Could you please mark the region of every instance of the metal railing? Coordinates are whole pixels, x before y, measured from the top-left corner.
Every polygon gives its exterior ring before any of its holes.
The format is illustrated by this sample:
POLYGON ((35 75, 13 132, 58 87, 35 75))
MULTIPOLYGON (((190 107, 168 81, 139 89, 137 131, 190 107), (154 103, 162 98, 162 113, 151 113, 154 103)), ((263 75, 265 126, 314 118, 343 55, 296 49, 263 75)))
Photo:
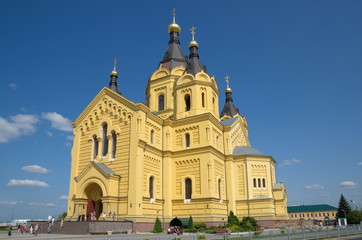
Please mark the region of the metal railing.
POLYGON ((265 230, 262 232, 248 232, 247 234, 243 233, 238 234, 224 235, 223 238, 218 239, 225 240, 236 240, 245 239, 255 240, 262 239, 281 240, 285 240, 313 239, 322 239, 331 238, 348 237, 354 235, 362 234, 362 227, 359 225, 353 225, 355 226, 337 227, 321 227, 309 228, 287 229, 275 229, 265 230))
MULTIPOLYGON (((355 226, 341 227, 313 227, 278 229, 268 229, 261 232, 260 231, 252 232, 245 232, 226 234, 209 234, 197 233, 180 235, 179 240, 197 240, 201 239, 212 240, 260 240, 258 239, 267 240, 267 239, 274 240, 307 240, 311 239, 315 240, 333 238, 349 238, 355 235, 362 235, 362 225, 353 225, 355 226)), ((68 240, 88 239, 107 240, 172 240, 176 237, 172 234, 164 235, 166 234, 156 234, 146 233, 144 234, 121 235, 101 236, 94 236, 87 238, 82 237, 78 238, 67 237, 68 240)))

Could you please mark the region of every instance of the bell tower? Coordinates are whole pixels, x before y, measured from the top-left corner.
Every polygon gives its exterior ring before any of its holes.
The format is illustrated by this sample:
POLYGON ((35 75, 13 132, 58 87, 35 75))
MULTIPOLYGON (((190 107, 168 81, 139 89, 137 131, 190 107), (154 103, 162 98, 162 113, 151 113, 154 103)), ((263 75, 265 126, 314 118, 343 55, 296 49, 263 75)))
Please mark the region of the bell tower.
POLYGON ((195 27, 191 27, 191 31, 192 39, 189 45, 190 52, 188 61, 185 72, 177 81, 175 89, 176 103, 176 119, 206 113, 210 113, 217 119, 219 119, 218 112, 219 112, 218 101, 218 97, 219 91, 215 79, 206 72, 206 67, 201 64, 198 52, 198 44, 195 39, 195 27))
POLYGON ((168 27, 168 32, 170 36, 169 45, 167 50, 156 71, 152 75, 149 79, 146 91, 146 103, 149 107, 152 112, 156 112, 158 116, 164 119, 168 118, 174 114, 174 97, 173 92, 176 79, 180 78, 184 71, 187 64, 186 59, 181 50, 180 43, 178 37, 181 31, 180 26, 176 22, 176 9, 173 9, 172 13, 173 17, 172 23, 168 27))

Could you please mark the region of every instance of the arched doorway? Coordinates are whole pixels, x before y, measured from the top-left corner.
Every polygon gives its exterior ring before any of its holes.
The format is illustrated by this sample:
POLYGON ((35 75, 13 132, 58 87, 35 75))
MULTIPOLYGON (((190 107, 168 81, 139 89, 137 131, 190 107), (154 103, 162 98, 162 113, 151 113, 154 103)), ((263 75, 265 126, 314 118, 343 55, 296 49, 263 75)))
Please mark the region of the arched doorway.
POLYGON ((86 188, 84 192, 88 200, 87 205, 87 220, 90 221, 90 214, 95 213, 95 216, 97 220, 102 213, 103 209, 103 206, 101 198, 102 198, 103 194, 101 187, 98 184, 94 183, 90 183, 86 188))

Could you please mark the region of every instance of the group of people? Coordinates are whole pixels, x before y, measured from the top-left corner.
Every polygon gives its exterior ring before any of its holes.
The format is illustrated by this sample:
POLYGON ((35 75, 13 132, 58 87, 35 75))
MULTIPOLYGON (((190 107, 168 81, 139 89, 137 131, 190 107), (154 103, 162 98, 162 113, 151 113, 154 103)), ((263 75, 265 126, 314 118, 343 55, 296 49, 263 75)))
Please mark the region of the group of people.
POLYGON ((55 218, 50 215, 48 217, 48 225, 47 232, 50 233, 52 232, 52 227, 54 224, 55 218))
POLYGON ((39 233, 41 226, 40 224, 31 224, 29 228, 29 230, 30 234, 34 234, 35 236, 39 233))
MULTIPOLYGON (((108 213, 108 218, 112 218, 113 221, 117 220, 116 219, 116 214, 114 211, 113 213, 111 212, 108 213)), ((107 217, 106 213, 104 211, 101 215, 102 220, 105 221, 107 217)))
MULTIPOLYGON (((29 230, 30 234, 34 234, 35 236, 39 233, 40 227, 40 225, 38 224, 31 224, 29 228, 29 230)), ((27 231, 27 227, 26 224, 20 225, 19 223, 18 225, 18 229, 17 227, 18 232, 22 233, 23 234, 27 231)), ((8 236, 11 236, 12 234, 13 227, 14 226, 10 225, 9 226, 8 236)))
MULTIPOLYGON (((77 221, 96 221, 97 219, 97 217, 95 211, 94 211, 91 213, 84 214, 78 213, 78 216, 77 221)), ((115 212, 109 212, 108 214, 108 218, 113 220, 114 222, 117 218, 117 216, 115 212)), ((100 216, 100 217, 104 222, 107 218, 107 215, 104 211, 100 216)))

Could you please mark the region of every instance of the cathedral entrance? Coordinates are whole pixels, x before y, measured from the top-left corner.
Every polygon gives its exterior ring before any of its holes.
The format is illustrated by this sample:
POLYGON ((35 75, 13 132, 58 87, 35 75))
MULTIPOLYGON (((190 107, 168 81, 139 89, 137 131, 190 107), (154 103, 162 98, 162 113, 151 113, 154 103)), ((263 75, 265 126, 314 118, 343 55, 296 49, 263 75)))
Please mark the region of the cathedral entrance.
POLYGON ((88 200, 87 203, 87 219, 88 221, 93 220, 98 220, 103 210, 103 204, 101 198, 103 195, 102 191, 99 185, 95 183, 91 183, 91 184, 87 186, 85 190, 85 194, 88 200), (91 218, 92 214, 94 214, 93 219, 91 218))

